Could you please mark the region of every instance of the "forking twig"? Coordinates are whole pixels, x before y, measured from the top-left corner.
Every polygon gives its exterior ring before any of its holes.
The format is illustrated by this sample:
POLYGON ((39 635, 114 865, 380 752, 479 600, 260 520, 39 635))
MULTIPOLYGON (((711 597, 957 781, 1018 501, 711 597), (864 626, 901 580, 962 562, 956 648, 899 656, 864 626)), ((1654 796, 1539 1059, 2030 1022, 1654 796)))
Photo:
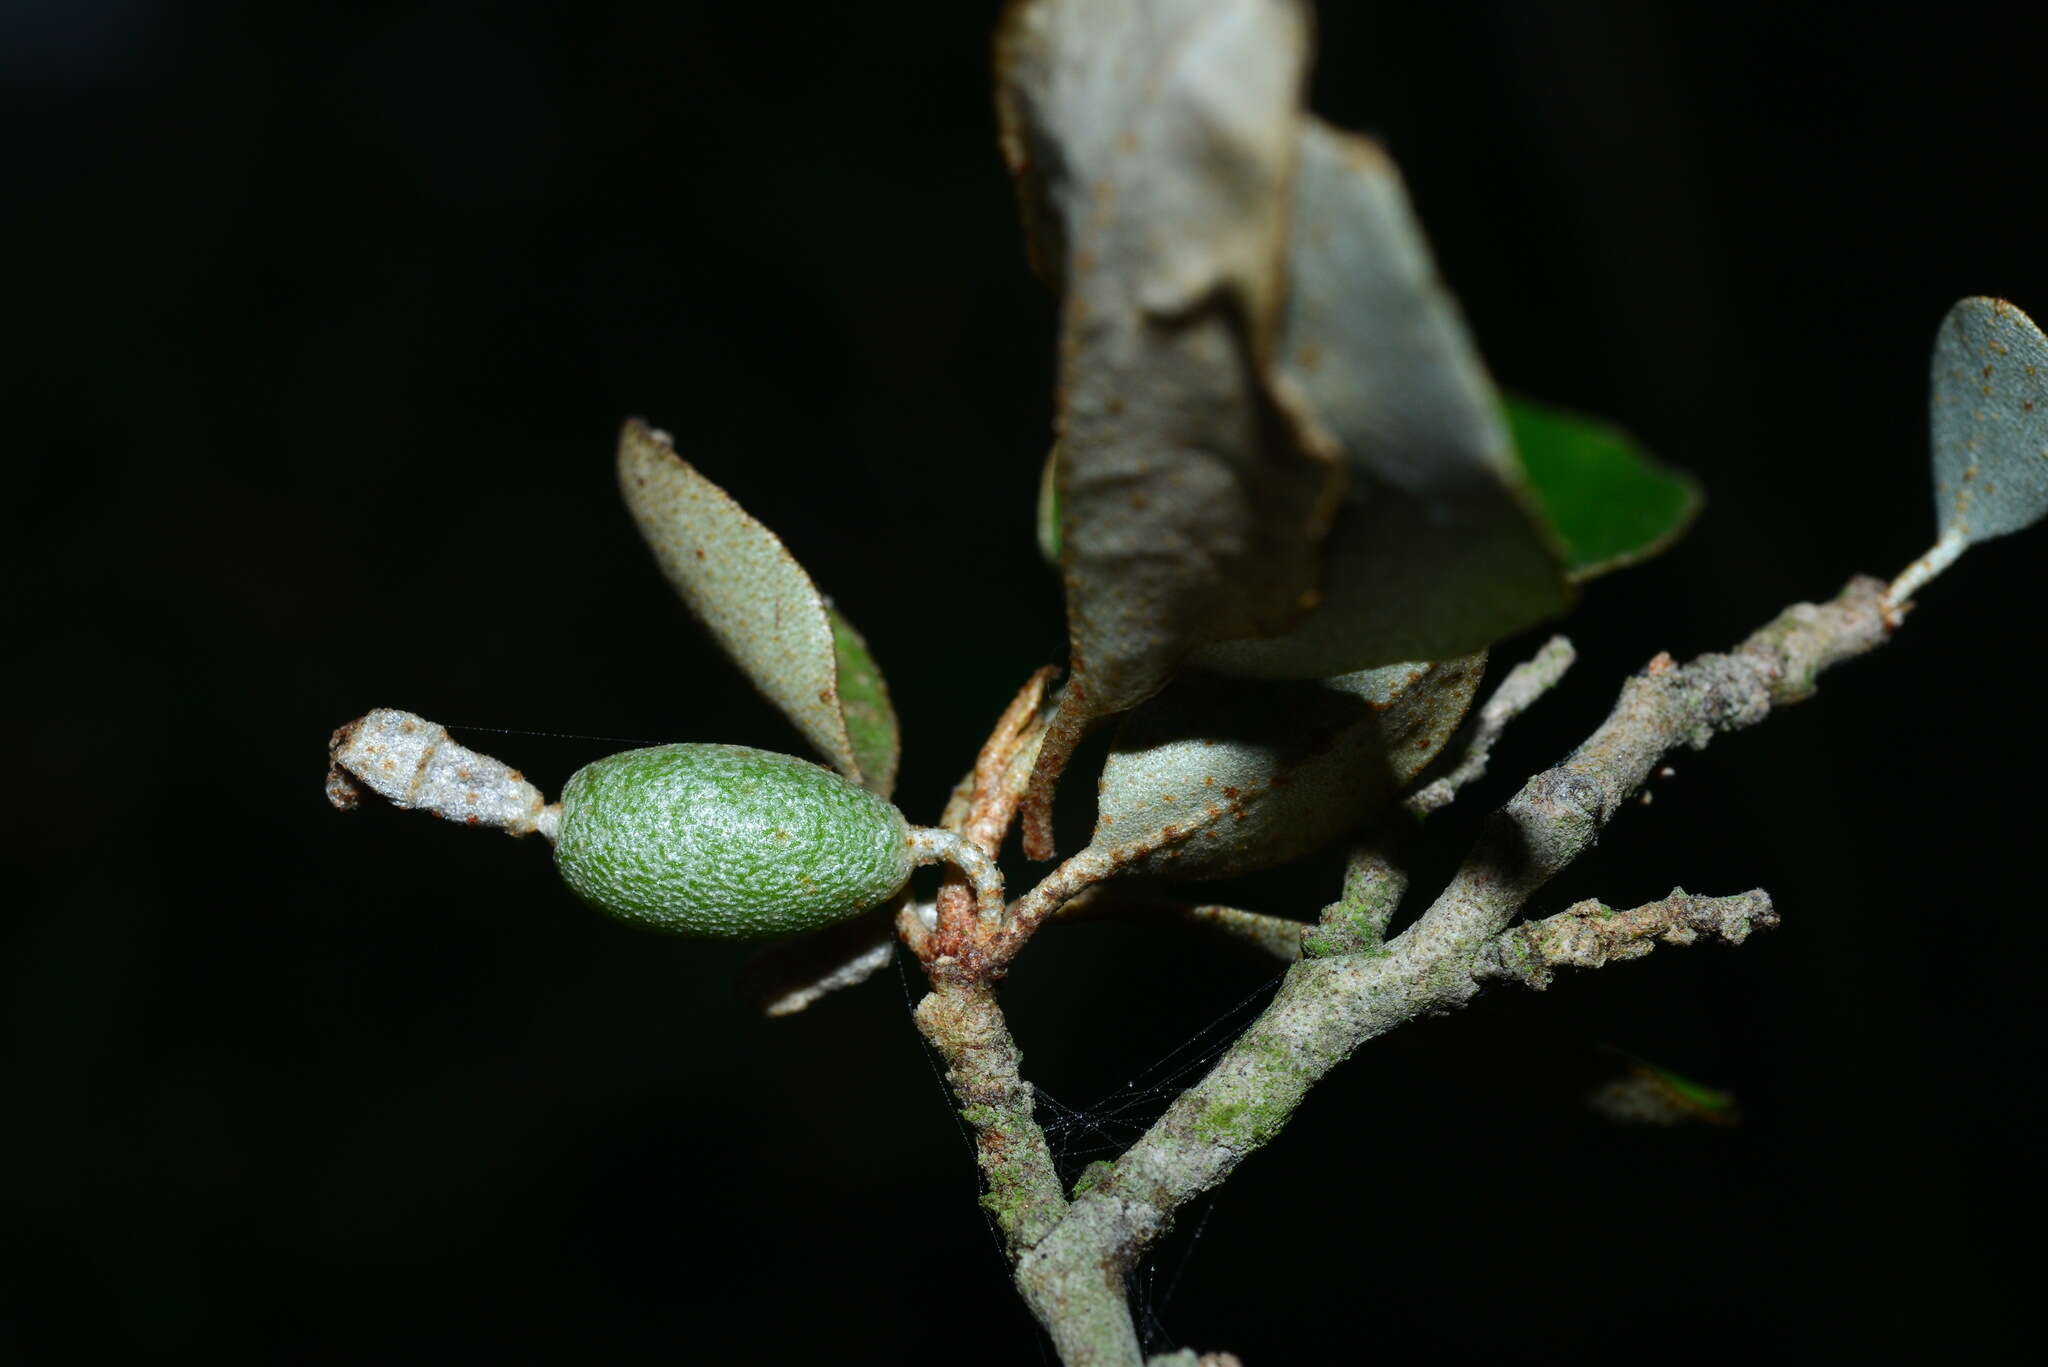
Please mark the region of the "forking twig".
MULTIPOLYGON (((1703 748, 1717 734, 1754 725, 1775 709, 1810 697, 1819 672, 1884 644, 1897 623, 1882 582, 1858 577, 1830 602, 1790 607, 1731 653, 1703 656, 1683 666, 1661 654, 1627 683, 1607 720, 1562 763, 1533 777, 1490 821, 1450 882, 1411 928, 1384 946, 1360 941, 1293 965, 1270 1005, 1197 1083, 1181 1094, 1146 1134, 1069 1198, 1061 1189, 1009 1032, 988 982, 935 973, 933 990, 916 1010, 919 1027, 941 1054, 970 1124, 993 1211, 1015 1265, 1018 1286, 1071 1364, 1140 1361, 1122 1276, 1170 1226, 1175 1212, 1279 1133, 1310 1088, 1361 1044, 1420 1016, 1456 1009, 1503 975, 1536 982, 1562 963, 1595 966, 1704 933, 1732 942, 1775 917, 1762 893, 1705 900, 1679 894, 1617 917, 1621 924, 1603 931, 1586 904, 1501 937, 1529 897, 1582 852, 1673 747, 1703 748)), ((1367 858, 1358 868, 1361 898, 1379 906, 1400 878, 1367 858)), ((1017 905, 1052 898, 1033 888, 1017 905)), ((1064 865, 1050 879, 1079 878, 1064 865)))

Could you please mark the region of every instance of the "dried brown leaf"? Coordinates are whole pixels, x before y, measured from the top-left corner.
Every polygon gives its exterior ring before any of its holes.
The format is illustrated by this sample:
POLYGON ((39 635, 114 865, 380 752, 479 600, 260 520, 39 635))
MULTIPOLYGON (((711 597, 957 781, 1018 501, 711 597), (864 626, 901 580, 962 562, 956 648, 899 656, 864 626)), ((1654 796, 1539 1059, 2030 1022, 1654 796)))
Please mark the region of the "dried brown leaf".
POLYGON ((1281 368, 1344 461, 1349 475, 1336 523, 1325 543, 1320 604, 1292 630, 1274 639, 1228 641, 1205 647, 1195 658, 1205 668, 1253 677, 1311 679, 1404 660, 1445 659, 1483 646, 1562 610, 1571 599, 1562 559, 1530 493, 1494 387, 1432 258, 1395 166, 1375 142, 1308 120, 1301 127, 1290 254, 1291 286, 1281 342, 1281 368))
POLYGON ((1156 694, 1192 648, 1209 641, 1280 632, 1307 607, 1339 474, 1329 457, 1306 444, 1269 367, 1285 293, 1284 256, 1308 29, 1306 10, 1291 0, 1030 0, 1010 10, 998 47, 998 96, 1004 146, 1017 179, 1035 260, 1063 296, 1058 484, 1070 642, 1070 676, 1040 758, 1026 819, 1027 850, 1048 854, 1051 786, 1088 724, 1156 694))

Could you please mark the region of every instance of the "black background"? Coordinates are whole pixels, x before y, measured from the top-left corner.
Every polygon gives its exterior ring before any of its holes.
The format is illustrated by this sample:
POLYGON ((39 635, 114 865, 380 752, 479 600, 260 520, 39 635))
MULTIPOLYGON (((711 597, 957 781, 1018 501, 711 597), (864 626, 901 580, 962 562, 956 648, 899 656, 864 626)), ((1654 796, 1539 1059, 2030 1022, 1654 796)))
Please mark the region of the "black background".
MULTIPOLYGON (((638 546, 609 483, 616 425, 642 412, 783 537, 870 637, 908 724, 902 804, 928 821, 1012 687, 1062 651, 1056 583, 1033 559, 1028 514, 1050 419, 1051 303, 1025 268, 985 93, 989 6, 397 5, 216 7, 151 0, 22 1, 4 8, 7 536, 8 1050, 0 1157, 16 1252, 0 1346, 45 1361, 98 1350, 216 1360, 1041 1362, 980 1212, 970 1158, 889 974, 788 1021, 759 1021, 729 991, 744 949, 664 941, 592 917, 554 884, 542 850, 383 810, 337 816, 319 788, 328 730, 378 704, 456 724, 621 739, 796 743, 693 630, 638 546)), ((1532 908, 1766 886, 1786 923, 1740 951, 1678 950, 1408 1028, 1356 1058, 1158 1254, 1138 1287, 1154 1346, 1232 1347, 1249 1361, 1702 1361, 1785 1351, 1895 1360, 2018 1355, 2039 1157, 2038 700, 2040 535, 1984 546, 1935 587, 1895 645, 1826 679, 1820 700, 1692 758, 1532 908), (1733 1131, 1617 1129, 1582 1102, 1617 1066, 1621 1048, 1734 1090, 1748 1119, 1733 1131)), ((2040 29, 1967 7, 1323 5, 1315 107, 1387 137, 1493 367, 1506 386, 1618 418, 1709 487, 1693 537, 1657 564, 1593 587, 1572 623, 1580 667, 1502 750, 1494 779, 1441 822, 1451 838, 1596 722, 1629 669, 1733 642, 1788 602, 1903 566, 1931 539, 1923 434, 1926 347, 1954 297, 1995 292, 2048 315, 2040 29)), ((1035 944, 1006 991, 1031 1076, 1071 1107, 1104 1096, 1266 981, 1271 970, 1219 948, 1096 926, 1035 944)), ((462 732, 553 788, 618 741, 462 732)), ((1242 898, 1305 915, 1331 886, 1316 868, 1242 898)))

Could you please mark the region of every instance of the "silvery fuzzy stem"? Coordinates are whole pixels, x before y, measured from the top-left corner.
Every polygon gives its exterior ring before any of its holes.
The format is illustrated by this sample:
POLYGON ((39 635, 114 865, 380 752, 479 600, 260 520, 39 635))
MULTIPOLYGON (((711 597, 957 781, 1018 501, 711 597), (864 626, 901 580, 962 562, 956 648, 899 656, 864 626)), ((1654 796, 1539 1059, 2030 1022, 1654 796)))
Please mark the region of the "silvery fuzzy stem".
POLYGON ((1887 591, 1885 600, 1887 607, 1895 611, 1914 594, 1954 563, 1971 544, 1966 534, 1959 528, 1951 527, 1944 530, 1935 544, 1900 574, 1887 591))
POLYGON ((953 832, 935 828, 914 827, 909 836, 911 853, 915 864, 948 863, 960 869, 974 887, 978 912, 985 921, 1000 922, 1005 904, 1004 880, 993 860, 976 844, 953 832))

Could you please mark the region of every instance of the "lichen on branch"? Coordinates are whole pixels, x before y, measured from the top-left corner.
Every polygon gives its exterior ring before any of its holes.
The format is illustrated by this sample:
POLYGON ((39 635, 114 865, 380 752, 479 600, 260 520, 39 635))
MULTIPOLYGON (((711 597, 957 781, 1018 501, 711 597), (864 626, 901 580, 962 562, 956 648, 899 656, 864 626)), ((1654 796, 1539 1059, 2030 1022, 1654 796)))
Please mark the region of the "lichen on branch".
POLYGON ((1623 912, 1591 898, 1542 920, 1510 927, 1480 953, 1477 976, 1514 980, 1539 991, 1549 987, 1559 967, 1593 968, 1650 954, 1658 943, 1688 946, 1703 938, 1739 946, 1753 930, 1774 928, 1779 922, 1769 895, 1760 889, 1728 897, 1700 897, 1675 888, 1666 898, 1623 912))
MULTIPOLYGON (((1528 898, 1584 851, 1672 748, 1702 748, 1719 734, 1757 724, 1774 709, 1811 697, 1820 672, 1881 645, 1899 623, 1880 581, 1858 576, 1828 603, 1794 605, 1727 654, 1708 654, 1682 666, 1663 653, 1625 684, 1609 718, 1561 764, 1536 775, 1489 821, 1448 885, 1404 933, 1379 943, 1404 879, 1385 851, 1364 847, 1352 860, 1357 895, 1339 901, 1310 938, 1312 956, 1292 965, 1272 1003, 1142 1137, 1068 1199, 1061 1193, 1011 1038, 988 983, 964 980, 960 964, 927 963, 935 988, 917 1010, 919 1027, 947 1059, 948 1075, 979 1138, 979 1157, 1022 1292, 1067 1362, 1128 1367, 1141 1361, 1120 1280, 1170 1226, 1177 1211, 1278 1135, 1310 1088, 1363 1043, 1423 1015, 1455 1009, 1503 977, 1542 987, 1558 966, 1595 967, 1644 954, 1656 943, 1688 943, 1703 936, 1735 944, 1777 918, 1765 893, 1703 899, 1682 892, 1624 913, 1588 902, 1508 931, 1528 898)), ((1012 931, 1029 903, 1049 909, 1073 893, 1033 890, 1010 913, 1012 931)))

